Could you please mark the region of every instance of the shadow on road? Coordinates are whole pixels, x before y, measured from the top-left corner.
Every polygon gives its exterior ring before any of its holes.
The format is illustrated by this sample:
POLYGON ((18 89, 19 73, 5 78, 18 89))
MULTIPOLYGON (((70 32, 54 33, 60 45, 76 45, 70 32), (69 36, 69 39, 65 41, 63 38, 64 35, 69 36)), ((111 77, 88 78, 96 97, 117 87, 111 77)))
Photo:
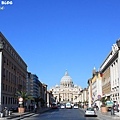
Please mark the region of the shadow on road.
POLYGON ((51 109, 48 111, 46 112, 51 112, 56 111, 56 112, 60 110, 58 109, 51 109))
POLYGON ((97 115, 85 115, 85 117, 97 117, 97 115))

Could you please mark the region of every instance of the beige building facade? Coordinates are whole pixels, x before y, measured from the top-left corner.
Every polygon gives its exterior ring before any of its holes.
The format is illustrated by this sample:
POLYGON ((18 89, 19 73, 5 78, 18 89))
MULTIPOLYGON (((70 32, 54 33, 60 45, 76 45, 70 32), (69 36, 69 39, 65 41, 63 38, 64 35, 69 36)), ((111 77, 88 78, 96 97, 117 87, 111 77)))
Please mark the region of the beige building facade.
POLYGON ((119 82, 120 78, 120 40, 119 40, 117 41, 116 42, 116 43, 112 45, 112 49, 101 66, 100 69, 100 70, 102 74, 102 85, 103 95, 109 97, 109 99, 115 102, 117 101, 120 105, 120 86, 119 88, 120 84, 120 80, 119 82))
POLYGON ((91 77, 88 81, 88 106, 91 107, 92 103, 92 81, 91 77))
POLYGON ((88 81, 88 97, 89 95, 88 100, 88 106, 90 107, 96 105, 97 105, 99 108, 101 104, 100 100, 102 96, 102 79, 101 75, 99 71, 96 71, 95 66, 92 73, 92 79, 91 77, 88 81))
POLYGON ((81 96, 80 96, 82 88, 80 86, 74 85, 72 79, 69 75, 67 71, 66 71, 64 76, 61 78, 60 85, 57 85, 50 90, 50 92, 51 90, 54 97, 56 100, 56 102, 64 103, 68 102, 75 103, 79 103, 77 102, 81 101, 81 96))
POLYGON ((81 100, 80 103, 82 103, 82 105, 88 105, 88 88, 85 88, 81 90, 81 95, 80 93, 81 98, 80 96, 81 100))

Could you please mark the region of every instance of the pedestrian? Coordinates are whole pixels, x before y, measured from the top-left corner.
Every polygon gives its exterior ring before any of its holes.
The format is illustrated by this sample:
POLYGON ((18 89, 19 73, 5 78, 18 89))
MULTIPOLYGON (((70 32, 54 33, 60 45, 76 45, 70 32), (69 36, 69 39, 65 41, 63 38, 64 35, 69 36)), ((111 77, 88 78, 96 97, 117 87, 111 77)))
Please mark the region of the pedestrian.
POLYGON ((28 107, 30 113, 30 107, 31 109, 30 103, 28 107))
POLYGON ((30 103, 30 111, 31 111, 35 110, 33 109, 33 105, 34 104, 30 103))
POLYGON ((116 103, 116 111, 119 112, 119 108, 118 110, 119 106, 118 102, 116 102, 116 103))
POLYGON ((97 112, 99 109, 99 107, 97 105, 96 108, 97 112))
POLYGON ((115 104, 114 102, 111 108, 111 115, 114 115, 115 104))
POLYGON ((35 114, 37 111, 37 105, 35 103, 34 108, 35 114))

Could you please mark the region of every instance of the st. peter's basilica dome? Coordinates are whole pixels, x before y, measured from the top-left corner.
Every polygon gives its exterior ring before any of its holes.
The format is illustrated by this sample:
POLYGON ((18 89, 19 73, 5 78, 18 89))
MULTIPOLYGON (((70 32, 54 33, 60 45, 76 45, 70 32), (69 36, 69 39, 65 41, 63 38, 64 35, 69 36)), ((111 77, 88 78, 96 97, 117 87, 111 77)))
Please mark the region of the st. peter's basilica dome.
POLYGON ((80 94, 82 89, 78 85, 74 85, 73 82, 72 78, 69 76, 67 70, 66 71, 62 78, 61 77, 60 85, 57 85, 51 89, 53 95, 56 99, 56 102, 64 103, 68 102, 75 103, 79 103, 77 102, 81 101, 81 97, 80 94))
POLYGON ((61 79, 61 80, 60 84, 66 86, 72 86, 73 84, 72 78, 69 76, 67 71, 66 70, 65 74, 61 79))

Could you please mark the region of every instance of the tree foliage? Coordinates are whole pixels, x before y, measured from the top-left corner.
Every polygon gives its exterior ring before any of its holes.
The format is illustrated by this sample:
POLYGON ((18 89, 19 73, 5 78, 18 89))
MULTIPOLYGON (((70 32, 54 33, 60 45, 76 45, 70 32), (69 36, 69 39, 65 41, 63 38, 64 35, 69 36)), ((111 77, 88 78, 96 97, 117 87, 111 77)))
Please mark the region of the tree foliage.
POLYGON ((27 100, 34 100, 34 98, 29 94, 26 93, 28 92, 21 91, 17 91, 14 96, 16 99, 23 98, 23 103, 19 105, 21 106, 19 107, 24 107, 24 103, 25 104, 27 100))
POLYGON ((18 98, 18 100, 21 96, 23 99, 23 101, 31 100, 35 100, 34 99, 30 94, 27 94, 27 92, 21 91, 17 91, 15 94, 15 98, 18 98))
POLYGON ((102 102, 101 108, 102 107, 106 106, 107 97, 106 99, 106 97, 102 97, 100 101, 102 102))

